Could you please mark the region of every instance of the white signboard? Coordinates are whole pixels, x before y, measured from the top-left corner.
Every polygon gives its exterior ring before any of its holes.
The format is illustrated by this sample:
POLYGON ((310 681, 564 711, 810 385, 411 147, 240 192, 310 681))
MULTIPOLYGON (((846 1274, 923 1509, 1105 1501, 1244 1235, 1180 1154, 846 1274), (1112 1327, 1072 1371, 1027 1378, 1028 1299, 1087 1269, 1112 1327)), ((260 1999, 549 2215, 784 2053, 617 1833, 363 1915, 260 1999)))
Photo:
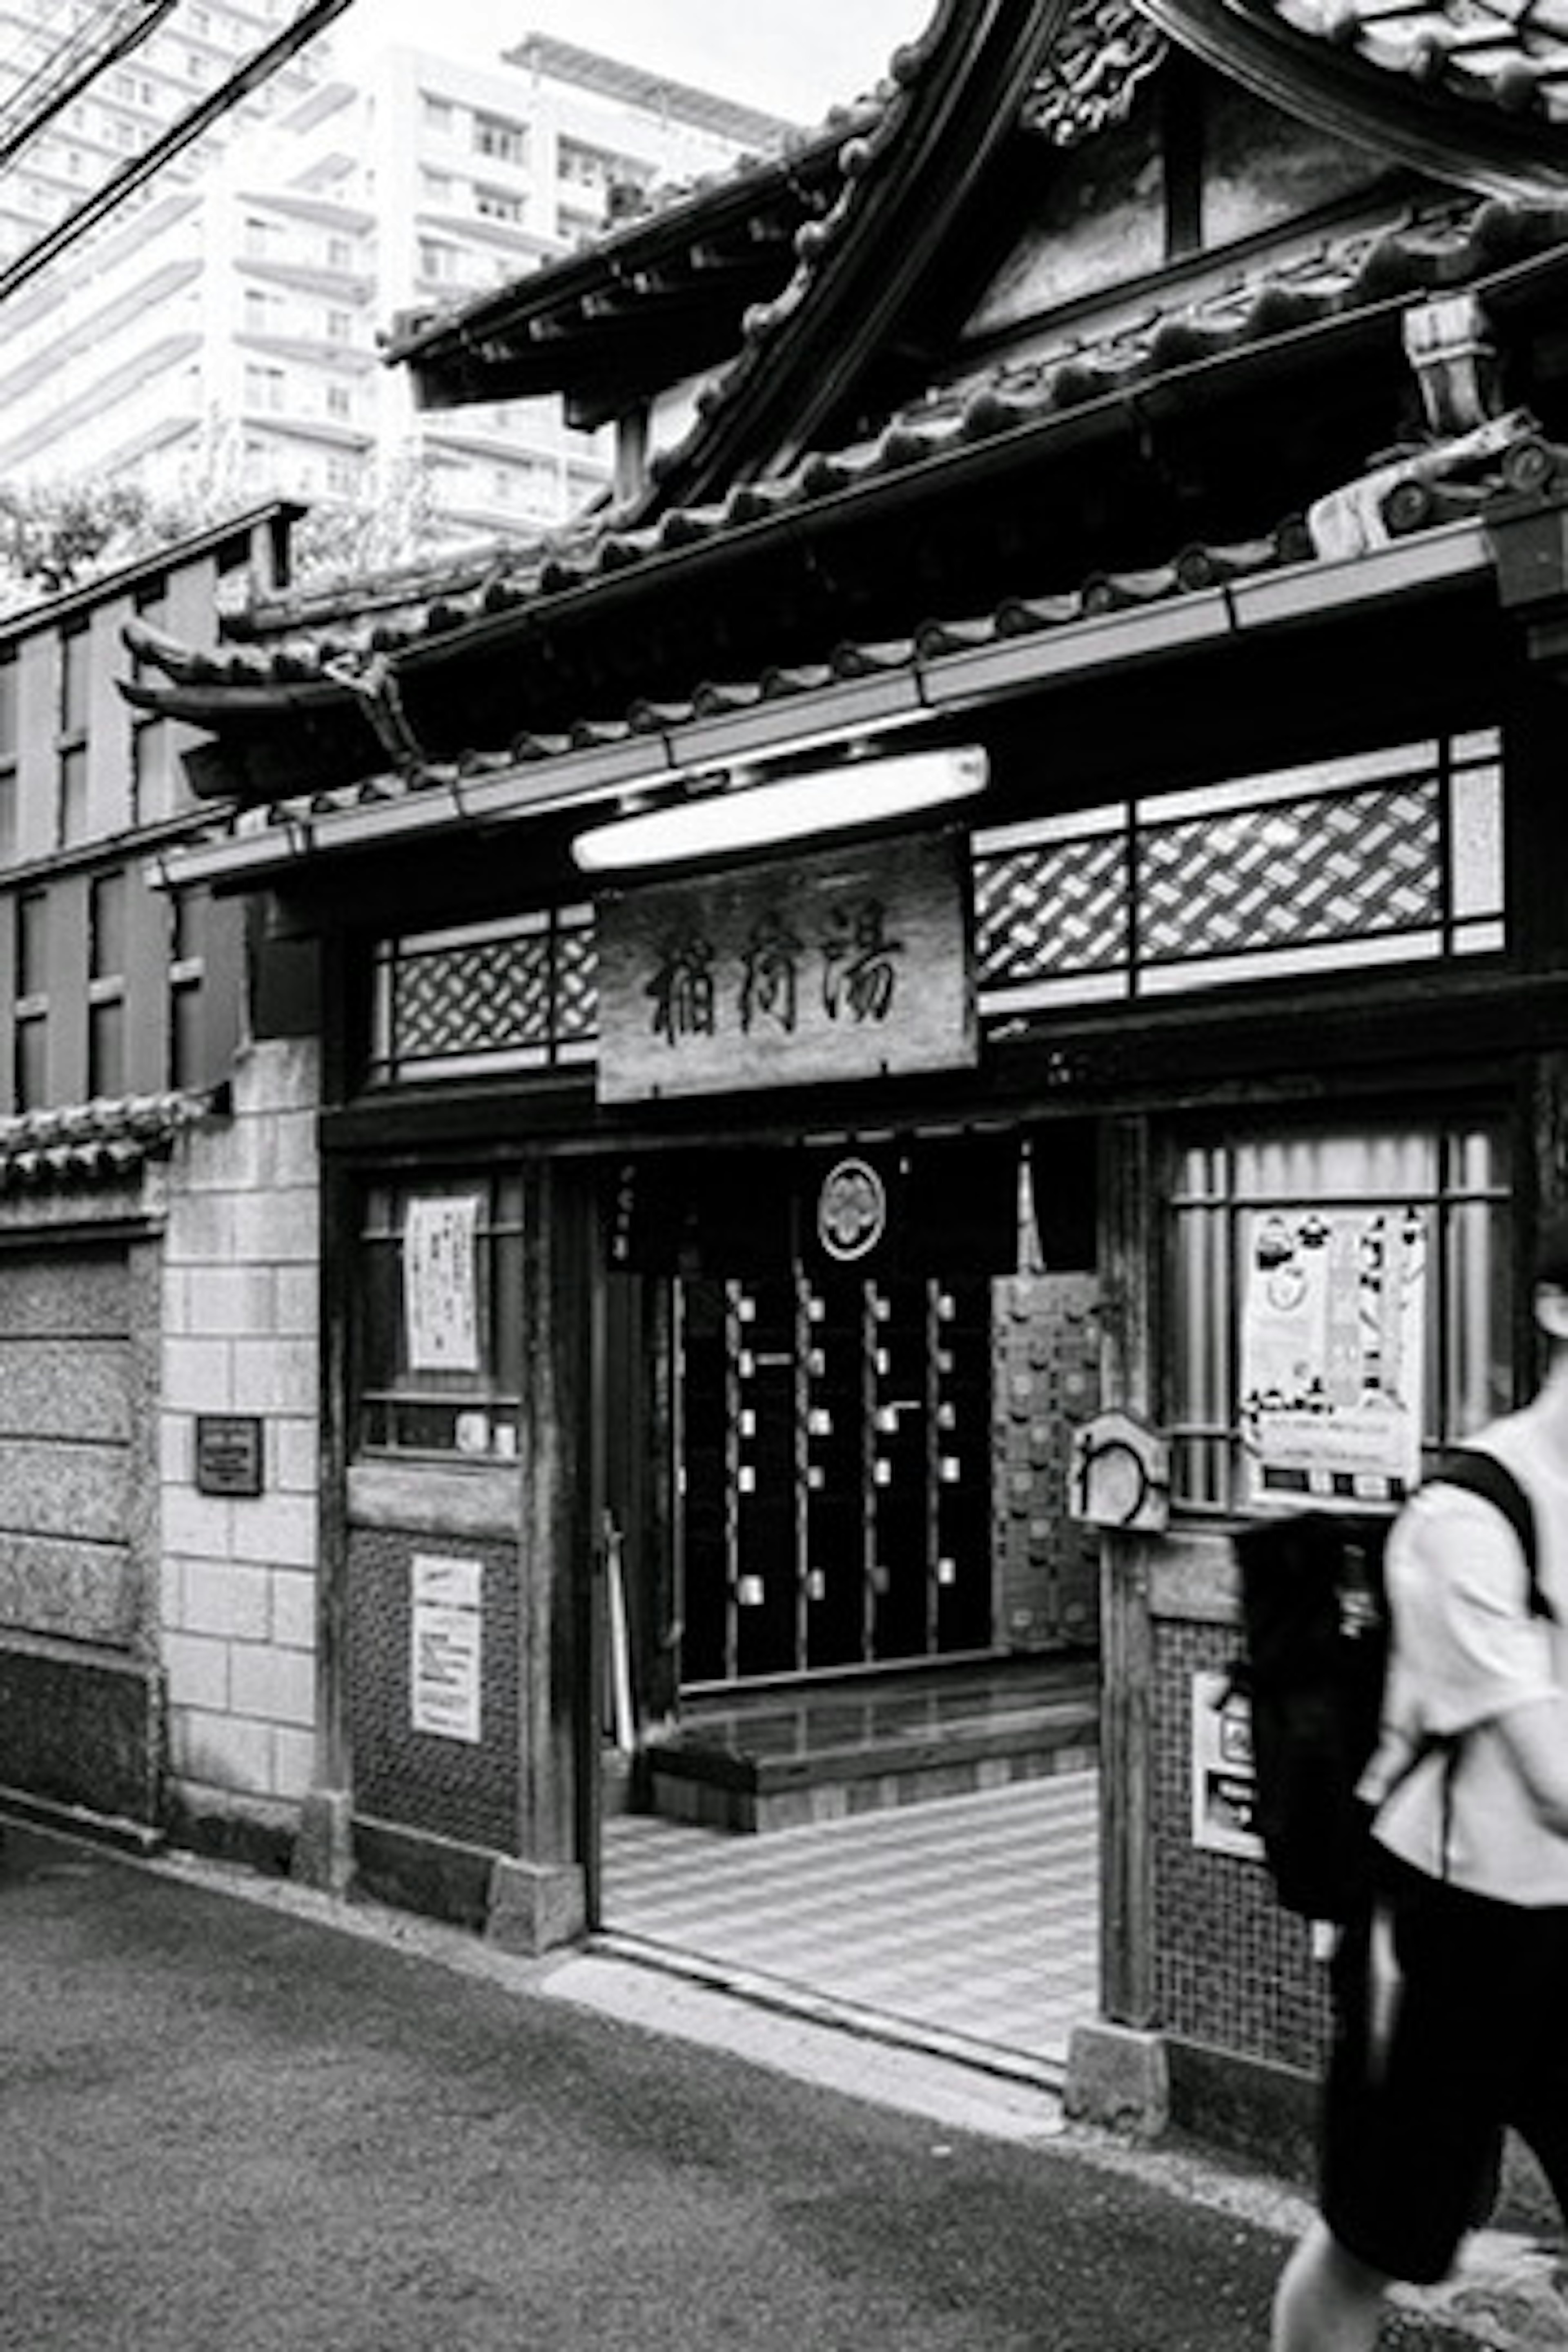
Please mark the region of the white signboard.
POLYGON ((1424 1398, 1427 1222, 1419 1207, 1390 1204, 1351 1208, 1280 1208, 1252 1212, 1244 1221, 1239 1416, 1249 1502, 1337 1503, 1349 1507, 1399 1502, 1419 1482, 1424 1398))
POLYGON ((410 1371, 477 1371, 479 1368, 477 1265, 477 1237, 481 1204, 479 1195, 415 1199, 408 1203, 404 1230, 404 1287, 407 1365, 410 1371))
POLYGON ((411 1721, 416 1731, 473 1744, 479 1742, 481 1717, 482 1563, 478 1559, 416 1555, 411 1563, 411 1721))
POLYGON ((1192 1842, 1196 1848, 1258 1861, 1264 1859, 1262 1843, 1251 1826, 1255 1790, 1250 1716, 1246 1699, 1230 1689, 1228 1675, 1206 1670, 1192 1676, 1192 1740, 1191 1750, 1192 1842))

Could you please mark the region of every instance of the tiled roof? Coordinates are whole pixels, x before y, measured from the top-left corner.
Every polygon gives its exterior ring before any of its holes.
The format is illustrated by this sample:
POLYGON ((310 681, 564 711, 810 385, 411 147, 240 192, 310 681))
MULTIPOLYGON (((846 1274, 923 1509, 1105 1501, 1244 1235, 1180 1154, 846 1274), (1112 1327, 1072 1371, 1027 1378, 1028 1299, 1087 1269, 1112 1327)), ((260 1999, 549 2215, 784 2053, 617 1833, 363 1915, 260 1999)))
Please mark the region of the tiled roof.
MULTIPOLYGON (((842 643, 825 662, 773 666, 753 678, 700 683, 686 699, 636 703, 623 714, 586 717, 568 733, 521 733, 503 751, 473 752, 457 761, 286 802, 228 820, 240 835, 338 814, 417 800, 526 769, 544 773, 551 762, 638 744, 703 722, 741 717, 861 682, 903 680, 926 690, 942 664, 1027 639, 1176 606, 1183 599, 1294 571, 1307 572, 1320 558, 1314 518, 1294 517, 1254 539, 1225 544, 1194 543, 1160 564, 1139 570, 1098 572, 1071 588, 1027 597, 1011 596, 988 611, 963 618, 931 618, 907 635, 890 641, 842 643)), ((1558 494, 1568 478, 1568 454, 1522 425, 1516 440, 1447 474, 1432 470, 1430 452, 1409 452, 1407 471, 1395 467, 1380 503, 1391 541, 1413 539, 1447 524, 1473 520, 1499 496, 1558 494)))
POLYGON ((1133 0, 1173 42, 1280 110, 1443 184, 1502 194, 1536 196, 1568 187, 1568 143, 1562 135, 1568 105, 1568 14, 1562 0, 1133 0))
POLYGON ((146 1161, 165 1156, 178 1136, 205 1116, 212 1108, 209 1097, 183 1092, 94 1100, 83 1105, 28 1112, 0 1119, 0 1191, 53 1188, 121 1181, 136 1173, 146 1161))
MULTIPOLYGON (((1568 0, 1197 0, 1214 15, 1304 36, 1322 47, 1328 62, 1347 50, 1431 94, 1437 89, 1513 119, 1534 114, 1555 125, 1568 104, 1568 0)), ((779 294, 748 310, 736 358, 699 394, 694 422, 682 441, 655 458, 649 512, 669 502, 658 495, 660 482, 679 485, 711 438, 716 421, 765 381, 795 321, 813 302, 818 282, 885 175, 896 168, 906 116, 924 100, 922 85, 945 79, 960 29, 960 12, 952 1, 936 10, 921 37, 897 53, 878 113, 857 127, 840 154, 842 178, 837 200, 795 235, 799 266, 779 294)), ((1064 16, 1037 61, 1020 119, 1062 145, 1074 145, 1127 112, 1139 88, 1166 53, 1163 26, 1183 40, 1190 31, 1184 0, 1069 0, 1064 16)), ((1269 77, 1276 95, 1289 105, 1289 56, 1269 77)), ((1542 190, 1568 177, 1568 149, 1543 177, 1542 190)), ((1200 37, 1198 54, 1214 54, 1212 43, 1200 37)))
MULTIPOLYGON (((786 273, 792 308, 841 226, 874 157, 894 139, 910 87, 935 53, 934 26, 920 46, 902 48, 876 89, 786 141, 780 157, 742 158, 729 171, 685 186, 659 189, 650 209, 610 228, 573 258, 532 271, 498 291, 405 313, 386 341, 387 357, 442 375, 460 353, 482 362, 490 346, 499 360, 519 328, 557 346, 584 304, 657 307, 682 236, 689 236, 700 271, 711 283, 716 265, 728 258, 714 242, 750 212, 751 268, 766 260, 766 239, 784 206, 794 207, 796 268, 786 273)), ((1165 55, 1166 41, 1131 0, 1070 0, 1065 21, 1022 109, 1022 125, 1060 147, 1075 146, 1128 112, 1140 86, 1165 55)), ((766 331, 774 314, 760 297, 748 323, 751 335, 766 331)))
POLYGON ((128 634, 134 649, 168 676, 168 687, 126 688, 132 696, 202 723, 290 700, 301 706, 346 696, 367 665, 387 660, 688 547, 903 473, 1015 432, 1032 429, 1186 367, 1213 362, 1385 303, 1471 285, 1493 269, 1568 250, 1568 205, 1527 205, 1493 198, 1409 213, 1401 222, 1323 237, 1283 263, 1277 259, 1194 298, 1156 299, 1110 339, 1065 343, 1026 361, 1009 361, 931 393, 863 446, 811 456, 788 477, 739 485, 721 505, 674 509, 656 523, 628 529, 612 516, 495 551, 489 564, 382 578, 374 598, 356 591, 348 602, 287 600, 254 609, 260 641, 208 654, 176 649, 138 625, 128 634))
POLYGON ((615 226, 571 257, 532 270, 495 290, 401 314, 384 343, 387 359, 406 365, 435 405, 495 398, 498 381, 535 380, 547 394, 576 389, 583 363, 608 341, 637 363, 638 340, 672 332, 677 362, 694 371, 713 364, 713 354, 700 348, 700 331, 716 321, 733 339, 745 308, 775 293, 795 268, 798 232, 834 205, 842 184, 840 157, 853 128, 876 117, 871 100, 857 115, 845 114, 777 159, 747 164, 615 226))
POLYGON ((1268 12, 1299 33, 1319 38, 1421 89, 1501 109, 1511 115, 1537 114, 1552 123, 1568 122, 1568 6, 1563 0, 1272 0, 1268 12))

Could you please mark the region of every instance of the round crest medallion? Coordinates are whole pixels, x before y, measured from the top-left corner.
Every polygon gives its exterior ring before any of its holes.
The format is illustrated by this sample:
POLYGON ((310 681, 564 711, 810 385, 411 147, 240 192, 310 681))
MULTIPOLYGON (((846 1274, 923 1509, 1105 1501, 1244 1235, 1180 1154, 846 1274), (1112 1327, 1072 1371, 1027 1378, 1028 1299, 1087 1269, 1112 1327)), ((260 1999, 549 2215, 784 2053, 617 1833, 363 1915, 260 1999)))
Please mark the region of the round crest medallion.
POLYGON ((885 1183, 875 1168, 857 1157, 839 1160, 825 1176, 819 1194, 817 1214, 818 1239, 826 1254, 839 1263, 850 1263, 867 1255, 877 1247, 887 1231, 888 1202, 885 1183))

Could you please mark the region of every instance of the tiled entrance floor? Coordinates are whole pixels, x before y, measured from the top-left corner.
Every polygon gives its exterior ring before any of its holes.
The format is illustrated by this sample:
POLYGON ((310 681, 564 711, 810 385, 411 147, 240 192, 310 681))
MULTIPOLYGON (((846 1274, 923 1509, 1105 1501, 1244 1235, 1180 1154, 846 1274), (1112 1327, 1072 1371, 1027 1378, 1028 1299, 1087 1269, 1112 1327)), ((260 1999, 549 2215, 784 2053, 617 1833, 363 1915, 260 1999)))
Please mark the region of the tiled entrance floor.
POLYGON ((605 1822, 603 1906, 605 1928, 723 1969, 763 1977, 920 2028, 1060 2065, 1072 2026, 1095 2016, 1098 1998, 1098 1776, 1084 1770, 759 1836, 693 1827, 643 1814, 605 1822))

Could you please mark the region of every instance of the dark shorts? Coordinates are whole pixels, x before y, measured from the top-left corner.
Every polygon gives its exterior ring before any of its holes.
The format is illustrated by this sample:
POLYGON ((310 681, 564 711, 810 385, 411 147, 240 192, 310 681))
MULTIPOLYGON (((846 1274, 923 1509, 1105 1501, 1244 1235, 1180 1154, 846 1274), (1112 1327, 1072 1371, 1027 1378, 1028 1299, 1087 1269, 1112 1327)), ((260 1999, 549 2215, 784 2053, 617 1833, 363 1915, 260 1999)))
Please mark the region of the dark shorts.
POLYGON ((1369 2028, 1366 1922, 1347 1930, 1333 1966, 1335 2035, 1324 2100, 1321 2210, 1334 2237, 1363 2262, 1394 2278, 1431 2284, 1448 2274, 1465 2232, 1486 2219, 1496 2188, 1504 2128, 1511 2125, 1533 2148, 1568 2218, 1568 1908, 1528 1909, 1472 1895, 1391 1864, 1380 1900, 1388 1906, 1402 1977, 1384 2047, 1374 2049, 1369 2028))

